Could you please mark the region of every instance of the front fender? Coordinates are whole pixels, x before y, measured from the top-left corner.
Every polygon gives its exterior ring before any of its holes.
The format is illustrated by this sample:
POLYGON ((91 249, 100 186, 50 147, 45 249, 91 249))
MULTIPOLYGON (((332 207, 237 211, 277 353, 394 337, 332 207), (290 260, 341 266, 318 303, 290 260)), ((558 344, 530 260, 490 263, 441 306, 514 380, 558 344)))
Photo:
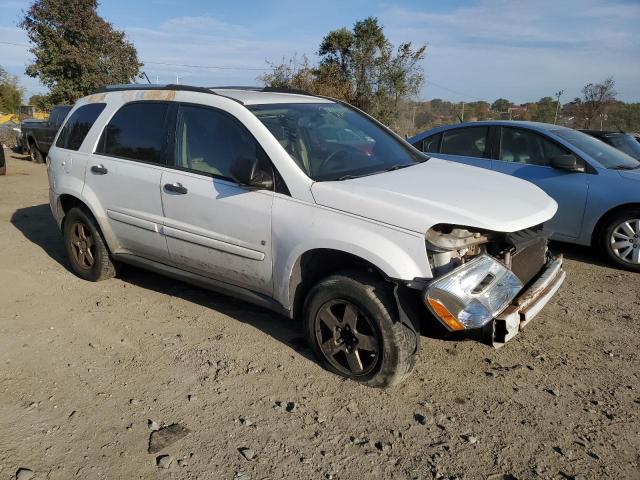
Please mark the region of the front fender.
POLYGON ((432 276, 427 257, 424 236, 357 216, 278 195, 274 198, 272 231, 274 272, 274 297, 284 306, 290 308, 289 286, 293 270, 300 257, 307 251, 318 249, 329 249, 345 252, 361 258, 374 265, 389 278, 411 280, 417 277, 428 278, 432 276))

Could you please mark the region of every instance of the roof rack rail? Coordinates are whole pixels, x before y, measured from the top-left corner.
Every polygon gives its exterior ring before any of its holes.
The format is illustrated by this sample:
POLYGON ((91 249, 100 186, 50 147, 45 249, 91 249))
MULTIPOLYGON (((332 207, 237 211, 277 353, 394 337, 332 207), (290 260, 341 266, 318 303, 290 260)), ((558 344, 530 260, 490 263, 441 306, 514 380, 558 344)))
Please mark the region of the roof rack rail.
POLYGON ((216 93, 207 88, 187 85, 171 84, 114 84, 112 85, 107 85, 98 89, 91 93, 101 93, 118 91, 137 90, 172 90, 189 91, 212 94, 216 95, 216 93))
POLYGON ((267 87, 253 86, 219 86, 217 87, 208 87, 215 90, 234 90, 253 91, 269 93, 284 93, 305 95, 316 96, 304 90, 286 87, 273 87, 265 86, 267 87))

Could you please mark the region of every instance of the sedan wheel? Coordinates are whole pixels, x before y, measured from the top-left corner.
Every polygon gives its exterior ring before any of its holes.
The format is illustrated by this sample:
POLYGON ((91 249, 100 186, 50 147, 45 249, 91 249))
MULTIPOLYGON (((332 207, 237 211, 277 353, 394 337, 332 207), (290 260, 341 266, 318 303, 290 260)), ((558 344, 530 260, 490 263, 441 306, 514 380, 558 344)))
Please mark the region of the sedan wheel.
POLYGON ((628 209, 609 219, 605 227, 602 231, 601 244, 604 251, 611 260, 621 267, 630 270, 640 272, 640 209, 628 209))
POLYGON ((617 225, 614 229, 610 237, 611 248, 616 255, 623 261, 636 265, 640 265, 640 219, 629 219, 617 225))

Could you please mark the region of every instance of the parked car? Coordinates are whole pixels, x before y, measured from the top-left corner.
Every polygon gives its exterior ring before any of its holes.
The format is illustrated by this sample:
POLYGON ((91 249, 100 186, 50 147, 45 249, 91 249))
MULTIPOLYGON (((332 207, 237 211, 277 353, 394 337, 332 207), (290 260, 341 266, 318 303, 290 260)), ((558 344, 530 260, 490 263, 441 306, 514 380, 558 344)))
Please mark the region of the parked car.
POLYGON ((21 124, 21 144, 23 151, 31 156, 32 161, 42 164, 45 160, 56 133, 64 121, 72 106, 68 105, 58 105, 53 108, 47 120, 24 120, 21 124))
POLYGON ((6 173, 6 163, 4 149, 1 144, 0 147, 0 175, 5 175, 6 173))
POLYGON ((551 221, 545 223, 545 229, 557 240, 600 248, 617 266, 640 272, 640 161, 582 132, 555 125, 531 122, 509 121, 488 121, 445 126, 430 130, 409 139, 416 148, 456 162, 480 167, 524 179, 536 184, 558 202, 558 212, 551 221))
POLYGON ((620 150, 638 160, 640 160, 640 143, 638 138, 635 134, 622 132, 593 130, 579 130, 598 139, 620 150))
POLYGON ((134 85, 112 87, 77 101, 50 151, 48 166, 51 210, 62 230, 72 268, 79 277, 95 282, 114 276, 120 263, 132 264, 237 297, 303 321, 309 343, 328 370, 371 386, 384 387, 400 382, 413 368, 419 347, 420 320, 440 321, 450 331, 474 331, 499 345, 509 339, 545 305, 563 281, 562 259, 551 256, 539 226, 555 215, 556 203, 539 188, 525 181, 425 156, 377 121, 347 104, 319 97, 267 89, 237 89, 134 85))

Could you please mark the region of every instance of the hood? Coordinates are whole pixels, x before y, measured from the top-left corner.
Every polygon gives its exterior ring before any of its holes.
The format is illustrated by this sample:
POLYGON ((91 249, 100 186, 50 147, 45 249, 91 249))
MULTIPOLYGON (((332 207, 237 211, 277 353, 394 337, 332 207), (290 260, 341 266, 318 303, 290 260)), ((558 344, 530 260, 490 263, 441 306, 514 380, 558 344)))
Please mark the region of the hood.
POLYGON ((435 224, 446 223, 502 232, 512 232, 540 224, 552 218, 558 208, 556 202, 539 188, 531 183, 507 175, 432 157, 426 162, 402 169, 349 180, 313 183, 311 191, 318 204, 417 232, 424 233, 435 224))
POLYGON ((634 170, 618 170, 618 174, 619 173, 621 177, 628 179, 635 180, 640 180, 640 169, 636 169, 634 170))

